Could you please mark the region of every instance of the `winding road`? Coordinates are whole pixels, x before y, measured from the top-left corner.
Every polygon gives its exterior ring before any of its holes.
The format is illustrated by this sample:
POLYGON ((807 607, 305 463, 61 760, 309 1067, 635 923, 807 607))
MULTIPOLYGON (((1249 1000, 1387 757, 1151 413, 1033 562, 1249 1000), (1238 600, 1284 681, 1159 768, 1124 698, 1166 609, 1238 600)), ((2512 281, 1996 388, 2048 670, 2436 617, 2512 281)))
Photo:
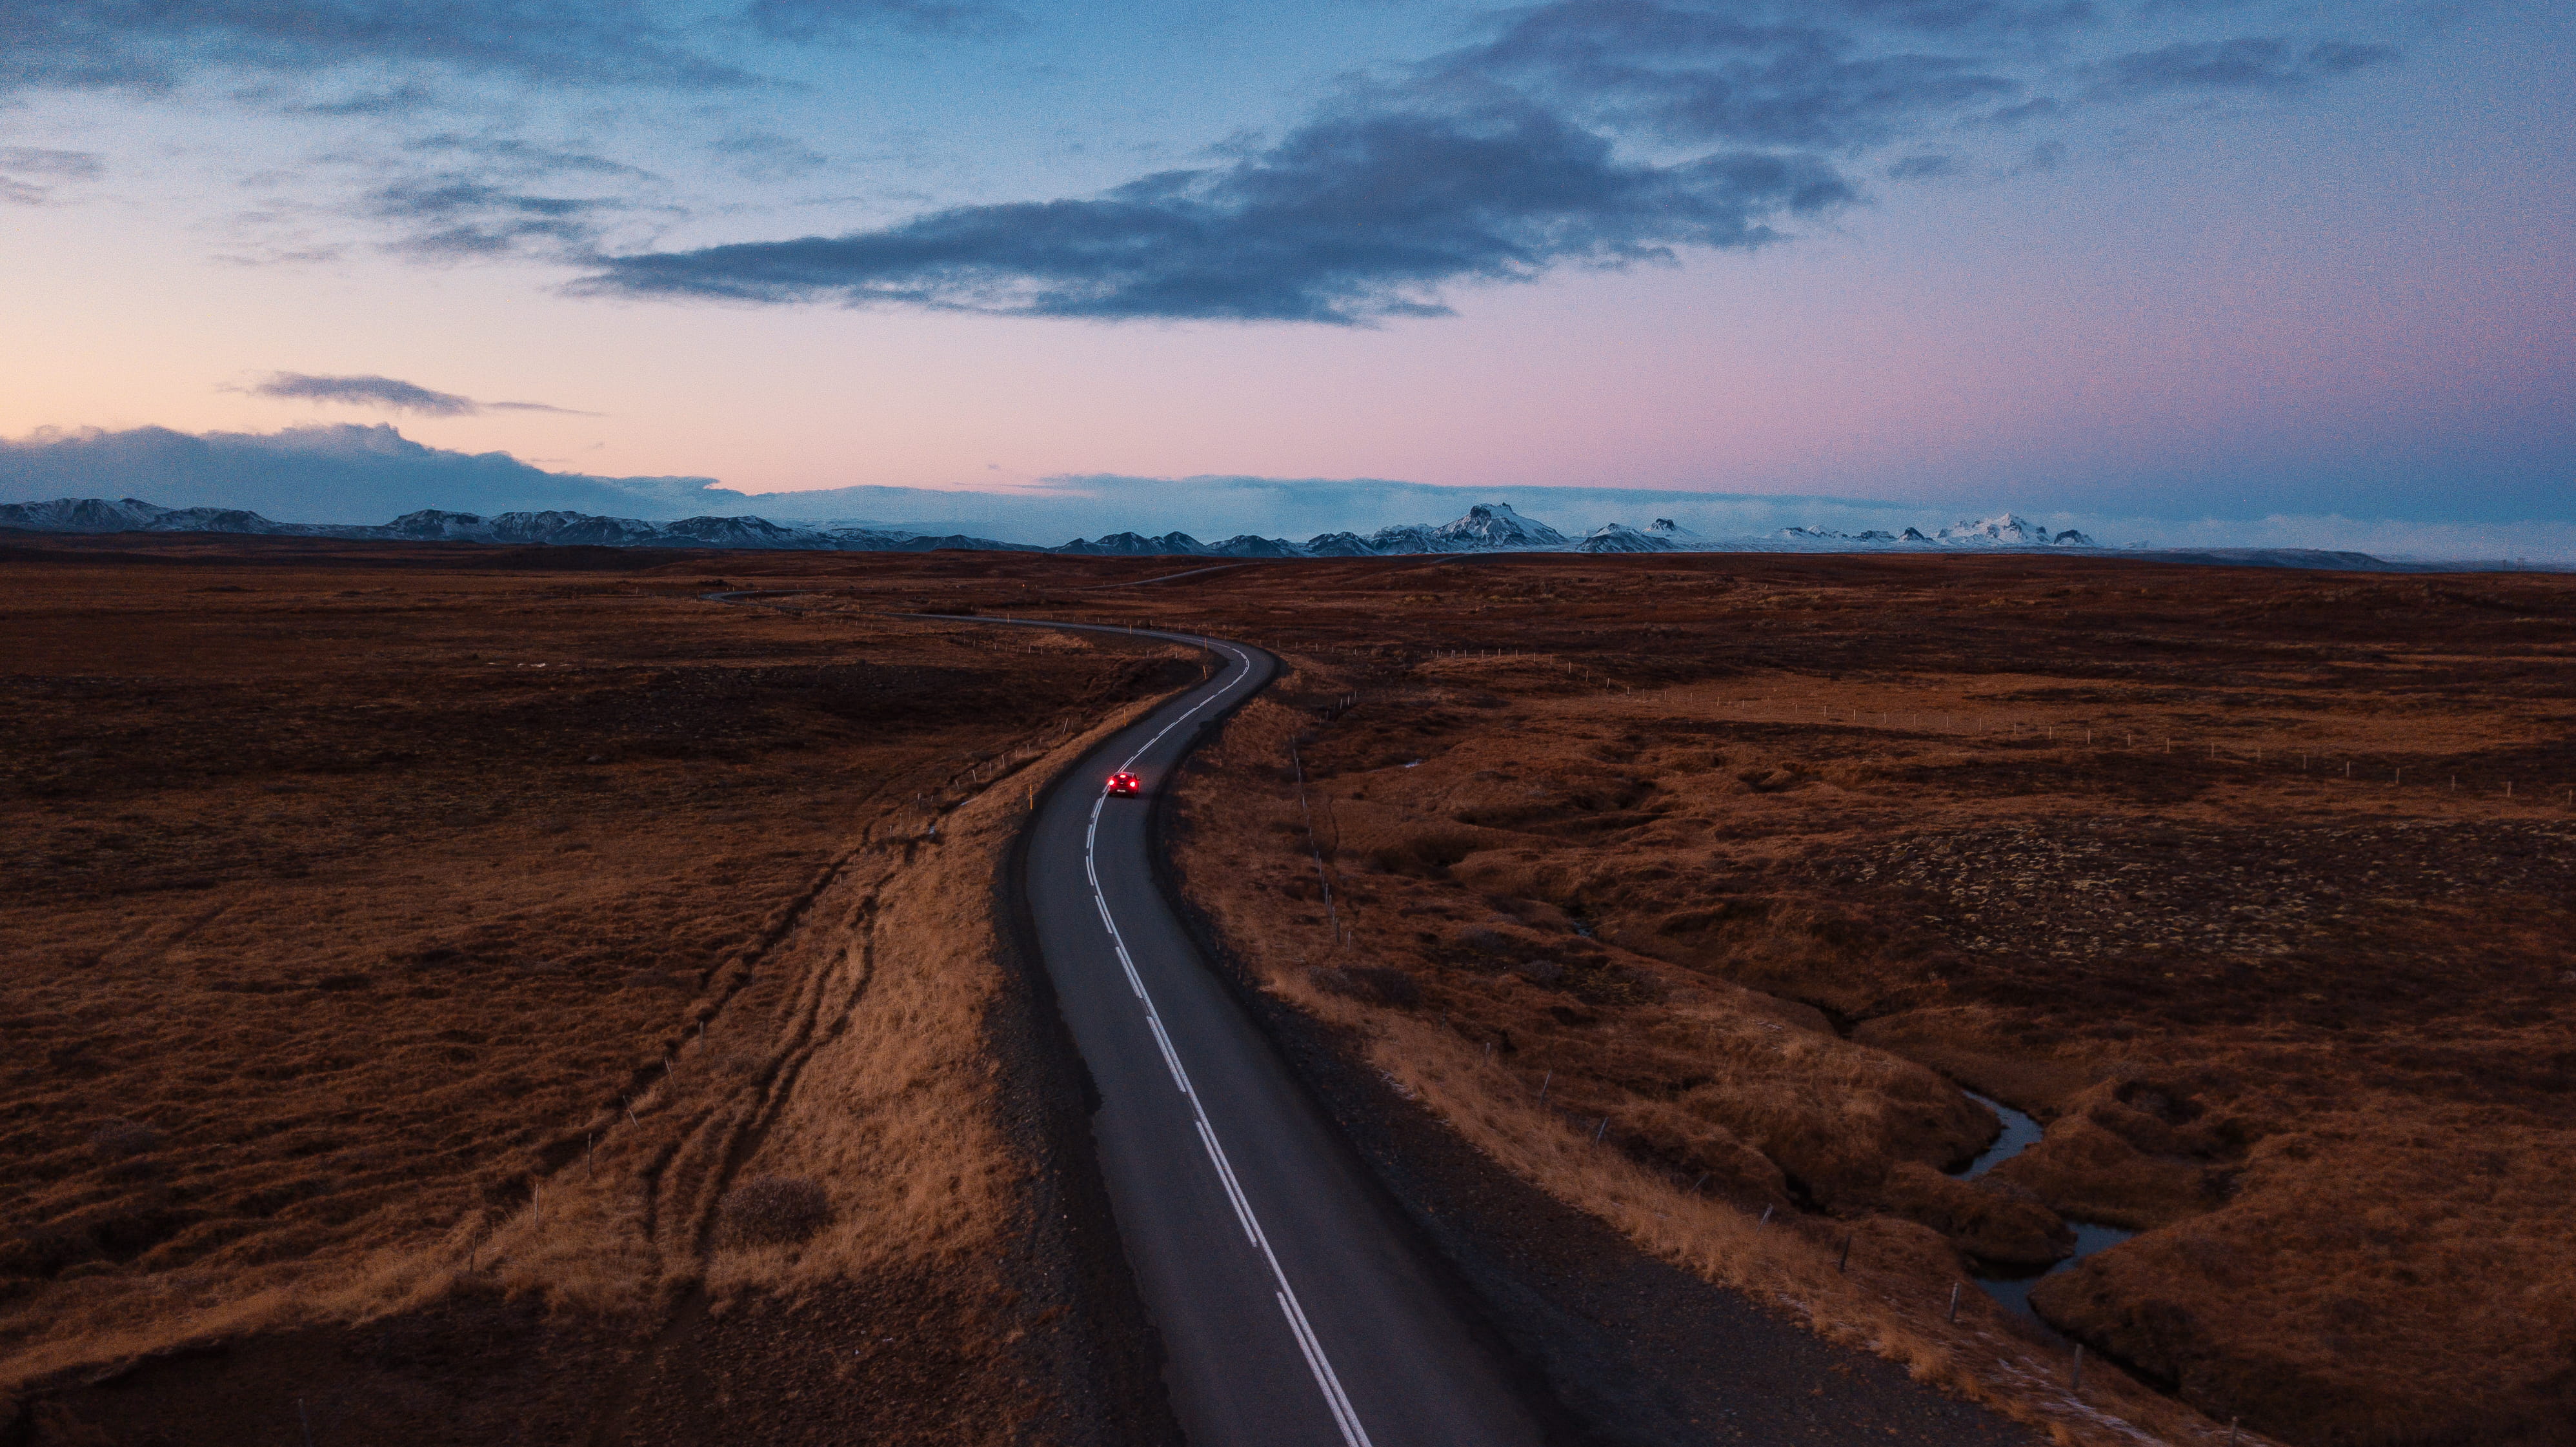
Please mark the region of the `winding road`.
POLYGON ((1172 1406, 1189 1440, 1204 1447, 1430 1447, 1512 1447, 1544 1436, 1500 1350, 1474 1331, 1334 1125, 1323 1118, 1174 917, 1153 875, 1148 822, 1152 800, 1206 725, 1270 681, 1276 661, 1244 646, 1181 634, 1140 634, 1209 650, 1221 665, 1208 679, 1097 746, 1043 805, 1029 836, 1027 882, 1044 965, 1101 1100, 1093 1125, 1109 1197, 1142 1300, 1161 1337, 1172 1406), (1142 776, 1143 797, 1110 797, 1101 785, 1119 767, 1142 776))

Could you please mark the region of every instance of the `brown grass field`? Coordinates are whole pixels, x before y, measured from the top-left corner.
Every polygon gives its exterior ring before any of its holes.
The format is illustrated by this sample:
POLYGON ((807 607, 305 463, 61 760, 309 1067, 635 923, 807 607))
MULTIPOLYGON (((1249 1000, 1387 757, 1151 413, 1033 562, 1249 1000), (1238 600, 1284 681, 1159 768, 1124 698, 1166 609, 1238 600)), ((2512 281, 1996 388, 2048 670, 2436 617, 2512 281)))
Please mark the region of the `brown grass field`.
POLYGON ((842 600, 729 607, 695 600, 716 577, 709 560, 224 542, 106 540, 20 550, 5 571, 7 965, 0 1000, 0 1437, 42 1443, 835 1441, 857 1419, 881 1442, 1124 1441, 1116 1382, 1056 1206, 1061 1168, 1034 1123, 1033 1020, 1008 989, 990 902, 1029 782, 1089 734, 1199 671, 1162 650, 885 619, 842 600))
POLYGON ((1182 883, 1249 979, 1496 1166, 1611 1224, 1637 1247, 2076 1442, 2222 1443, 2229 1426, 2301 1446, 2563 1442, 2576 1415, 2576 1105, 2575 584, 2555 577, 2361 577, 2057 559, 1535 556, 1259 564, 978 555, 652 555, 104 538, 7 552, 7 975, 0 985, 0 1418, 28 1441, 505 1441, 843 1440, 854 1419, 888 1442, 1150 1441, 1079 1230, 1079 1162, 1046 1121, 1045 1045, 994 919, 994 883, 1030 779, 1197 667, 1160 649, 887 618, 913 608, 1172 623, 1271 646, 1293 672, 1234 720, 1179 785, 1182 883), (2038 1288, 2045 1316, 2107 1359, 2070 1392, 2063 1350, 1970 1289, 1955 1326, 1942 1309, 1973 1261, 2048 1261, 2070 1218, 2143 1229, 2038 1288), (2033 1112, 2047 1138, 1977 1186, 1947 1177, 1992 1129, 1962 1084, 2033 1112), (729 607, 695 601, 717 579, 795 594, 729 607))
POLYGON ((2575 582, 2555 577, 2366 578, 2016 559, 1437 559, 1257 569, 1170 583, 1161 612, 1276 646, 1298 670, 1202 757, 1183 793, 1183 872, 1241 966, 1500 1164, 1623 1227, 1634 1241, 2075 1440, 2224 1441, 2229 1420, 2297 1444, 2563 1443, 2576 1428, 2576 1104, 2575 582), (2063 1353, 1972 1292, 1956 1327, 1941 1318, 1971 1259, 2041 1264, 2068 1248, 2062 1218, 2144 1229, 2039 1286, 2047 1319, 2124 1367, 2069 1395, 2063 1353), (2035 1113, 2046 1138, 1977 1186, 1948 1177, 1993 1131, 1959 1083, 2035 1113))

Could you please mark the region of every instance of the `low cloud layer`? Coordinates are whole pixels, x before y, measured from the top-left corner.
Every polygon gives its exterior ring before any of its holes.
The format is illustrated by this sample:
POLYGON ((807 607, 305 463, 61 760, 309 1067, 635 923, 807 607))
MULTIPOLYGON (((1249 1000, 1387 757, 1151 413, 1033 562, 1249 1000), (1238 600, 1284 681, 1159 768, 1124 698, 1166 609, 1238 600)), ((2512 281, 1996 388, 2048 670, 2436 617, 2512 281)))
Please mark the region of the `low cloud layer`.
POLYGON ((482 415, 495 412, 537 412, 587 416, 596 415, 543 403, 520 401, 481 401, 461 395, 437 391, 410 382, 374 375, 313 375, 281 371, 243 390, 253 395, 280 399, 330 402, 426 416, 453 417, 482 415))
POLYGON ((700 499, 717 484, 706 478, 605 478, 547 472, 504 453, 469 454, 423 446, 385 425, 338 424, 261 434, 223 433, 189 434, 161 428, 41 433, 0 443, 0 501, 36 501, 64 497, 134 497, 166 506, 244 507, 283 522, 379 522, 426 506, 473 512, 557 508, 611 515, 658 517, 747 509, 705 505, 700 499))
POLYGON ((45 433, 0 442, 0 502, 133 497, 166 506, 240 506, 288 522, 379 523, 422 507, 474 513, 558 509, 646 519, 756 515, 776 521, 864 522, 1046 545, 1119 531, 1184 531, 1209 542, 1245 533, 1303 539, 1322 532, 1452 520, 1475 502, 1501 502, 1572 535, 1615 521, 1640 526, 1665 517, 1712 537, 1756 536, 1795 526, 1852 532, 1938 526, 2011 509, 2052 528, 2076 527, 2108 543, 2193 547, 2301 547, 2356 550, 2394 557, 2576 561, 2576 521, 2474 522, 2404 521, 2326 513, 2194 518, 2066 508, 2048 496, 2008 495, 1949 505, 1852 498, 1606 488, 1441 486, 1382 479, 1060 476, 1024 490, 984 492, 876 486, 748 495, 707 478, 612 478, 548 472, 501 453, 475 455, 421 446, 387 426, 333 425, 262 434, 186 434, 154 428, 115 432, 45 433))

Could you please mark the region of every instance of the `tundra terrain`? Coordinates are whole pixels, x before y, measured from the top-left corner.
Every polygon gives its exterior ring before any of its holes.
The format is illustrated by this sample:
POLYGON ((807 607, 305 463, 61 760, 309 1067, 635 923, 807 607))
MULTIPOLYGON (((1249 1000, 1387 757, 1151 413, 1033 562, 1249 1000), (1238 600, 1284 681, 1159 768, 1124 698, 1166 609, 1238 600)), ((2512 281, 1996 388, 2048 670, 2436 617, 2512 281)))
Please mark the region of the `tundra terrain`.
MULTIPOLYGON (((2556 577, 2360 577, 2043 559, 1508 558, 1258 567, 1160 585, 1158 612, 1279 648, 1297 672, 1237 718, 1181 786, 1174 827, 1183 887, 1250 986, 1373 1089, 1343 1089, 1345 1116, 1424 1112, 1499 1169, 1615 1224, 1649 1250, 2073 1440, 2224 1441, 2230 1422, 2296 1444, 2558 1443, 2576 1420, 2576 1245, 2564 1228, 2576 1161, 2576 584, 2556 577), (1970 1288, 1953 1324, 1950 1286, 2065 1259, 2078 1222, 2139 1233, 2040 1280, 2030 1298, 2048 1333, 1970 1288), (2022 1109, 2046 1126, 2041 1142, 1974 1182, 1954 1176, 1997 1132, 1963 1086, 2022 1109), (2095 1357, 2074 1393, 2068 1337, 2095 1357)), ((1425 1228, 1473 1245, 1465 1184, 1418 1190, 1425 1228)))
POLYGON ((1109 1228, 1080 1159, 1078 1093, 1011 966, 992 904, 1028 784, 1088 735, 1198 672, 1163 649, 889 619, 842 604, 704 603, 729 558, 224 540, 104 539, 23 546, 2 561, 6 966, 0 981, 0 1439, 38 1444, 820 1441, 959 1442, 1157 1440, 1149 1363, 1117 1358, 1139 1335, 1099 1276, 1109 1228))
POLYGON ((0 982, 0 1122, 15 1171, 0 1189, 0 1418, 29 1441, 358 1441, 840 1440, 861 1419, 885 1441, 1156 1441, 1150 1350, 1112 1265, 1056 1026, 1027 990, 993 894, 1031 781, 1197 665, 1142 640, 1054 638, 893 616, 962 611, 1189 627, 1274 648, 1292 668, 1169 787, 1176 888, 1265 1021, 1398 1198, 1552 1371, 1663 1375, 1630 1405, 1683 1439, 1734 1393, 1841 1390, 1776 1372, 1674 1282, 1740 1302, 1777 1328, 1867 1350, 2071 1442, 2362 1444, 2561 1442, 2576 1400, 2576 1249, 2563 1229, 2576 1136, 2575 586, 2561 577, 2356 577, 2049 558, 1443 557, 1237 564, 1005 555, 694 555, 105 538, 9 553, 7 979, 0 982), (2029 1321, 1965 1282, 2063 1262, 2078 1223, 2138 1233, 2039 1280, 2029 1321), (1969 1089, 2032 1114, 2044 1138, 1973 1182, 1955 1175, 1997 1130, 1969 1089))

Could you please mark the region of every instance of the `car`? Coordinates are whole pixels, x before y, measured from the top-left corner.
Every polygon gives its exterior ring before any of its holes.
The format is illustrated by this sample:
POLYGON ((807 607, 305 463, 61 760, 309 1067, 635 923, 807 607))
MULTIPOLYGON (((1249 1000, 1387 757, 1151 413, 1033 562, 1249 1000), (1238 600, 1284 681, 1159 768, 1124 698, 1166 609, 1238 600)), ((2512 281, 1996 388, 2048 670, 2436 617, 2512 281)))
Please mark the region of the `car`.
POLYGON ((1107 785, 1107 792, 1113 795, 1136 796, 1140 794, 1141 784, 1137 774, 1123 770, 1111 775, 1107 785))

